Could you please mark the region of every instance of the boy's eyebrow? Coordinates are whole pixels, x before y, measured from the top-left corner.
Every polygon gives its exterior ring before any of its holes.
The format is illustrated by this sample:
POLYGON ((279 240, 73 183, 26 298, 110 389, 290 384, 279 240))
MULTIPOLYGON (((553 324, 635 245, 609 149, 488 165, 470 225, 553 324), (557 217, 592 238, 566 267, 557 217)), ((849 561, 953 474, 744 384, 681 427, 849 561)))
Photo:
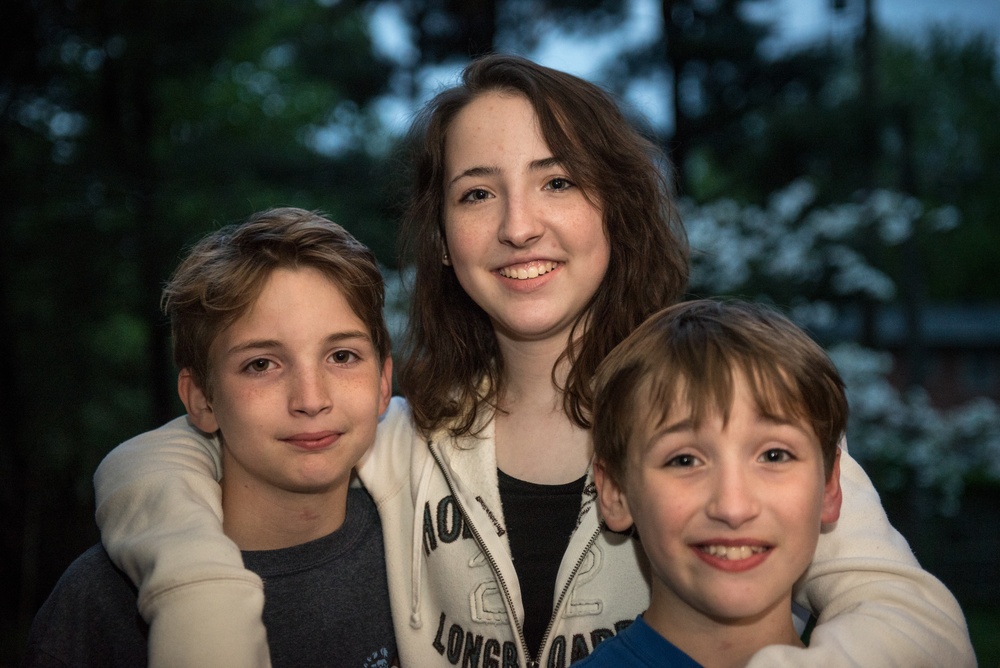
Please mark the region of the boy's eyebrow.
MULTIPOLYGON (((495 166, 487 166, 476 166, 465 170, 458 174, 448 182, 447 187, 449 189, 458 181, 463 178, 470 177, 494 176, 500 173, 499 167, 495 166)), ((562 164, 560 160, 553 156, 537 159, 530 162, 528 166, 529 171, 537 171, 562 164)))
MULTIPOLYGON (((233 346, 225 352, 225 356, 229 356, 253 350, 270 349, 282 347, 282 342, 275 339, 256 339, 239 343, 233 346)), ((336 332, 326 337, 325 342, 331 344, 354 340, 362 340, 371 344, 371 336, 366 332, 359 330, 348 330, 346 331, 336 332)))
MULTIPOLYGON (((695 430, 695 425, 692 417, 688 417, 667 425, 654 431, 650 438, 650 443, 654 442, 664 436, 671 434, 695 430)), ((754 422, 759 424, 763 423, 778 426, 789 426, 804 431, 799 420, 773 415, 766 415, 758 412, 755 416, 754 422)))
POLYGON ((667 426, 656 429, 649 439, 651 443, 666 435, 689 431, 694 431, 694 420, 690 417, 683 419, 667 425, 667 426))
POLYGON ((776 415, 766 415, 758 413, 754 422, 763 423, 776 426, 785 426, 793 428, 809 435, 811 430, 808 426, 808 422, 803 419, 788 417, 784 417, 776 415))

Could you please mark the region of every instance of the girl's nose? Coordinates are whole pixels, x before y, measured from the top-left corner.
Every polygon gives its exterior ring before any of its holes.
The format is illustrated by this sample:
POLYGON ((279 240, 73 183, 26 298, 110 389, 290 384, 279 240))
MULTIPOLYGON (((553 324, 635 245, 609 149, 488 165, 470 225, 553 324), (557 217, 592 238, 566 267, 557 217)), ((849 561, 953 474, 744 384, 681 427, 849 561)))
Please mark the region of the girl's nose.
POLYGON ((501 243, 516 247, 523 247, 529 245, 541 236, 545 230, 538 212, 530 203, 529 198, 518 195, 507 199, 498 233, 498 237, 501 243))

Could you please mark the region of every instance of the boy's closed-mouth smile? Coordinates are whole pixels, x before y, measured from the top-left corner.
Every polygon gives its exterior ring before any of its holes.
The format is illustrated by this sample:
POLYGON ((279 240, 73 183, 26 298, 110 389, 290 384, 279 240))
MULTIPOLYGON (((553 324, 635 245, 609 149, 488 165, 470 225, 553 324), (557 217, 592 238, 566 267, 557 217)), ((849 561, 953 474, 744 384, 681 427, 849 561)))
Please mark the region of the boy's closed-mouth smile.
POLYGON ((341 436, 341 432, 331 431, 322 431, 324 432, 303 433, 294 435, 280 439, 297 447, 307 450, 317 450, 325 448, 333 444, 341 436))

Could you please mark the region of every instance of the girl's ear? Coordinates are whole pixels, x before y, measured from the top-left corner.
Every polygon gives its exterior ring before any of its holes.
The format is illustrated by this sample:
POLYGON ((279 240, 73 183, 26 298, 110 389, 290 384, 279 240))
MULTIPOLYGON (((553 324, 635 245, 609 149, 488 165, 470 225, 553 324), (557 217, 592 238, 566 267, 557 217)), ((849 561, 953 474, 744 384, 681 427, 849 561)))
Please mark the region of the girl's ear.
POLYGON ((380 383, 378 412, 380 416, 387 410, 391 398, 392 390, 392 372, 393 364, 391 356, 388 356, 384 362, 380 378, 380 383))
POLYGON ((609 529, 618 532, 624 532, 631 528, 634 522, 629 508, 627 498, 624 491, 608 472, 606 467, 600 459, 594 461, 594 473, 598 496, 599 507, 603 518, 609 529))
POLYGON ((195 381, 189 369, 185 367, 178 375, 178 394, 187 411, 189 418, 194 426, 203 432, 211 434, 216 432, 219 428, 211 404, 204 391, 195 381))
POLYGON ((833 524, 839 519, 843 497, 840 481, 840 463, 841 449, 838 447, 836 451, 832 469, 824 488, 824 493, 821 517, 822 524, 833 524))

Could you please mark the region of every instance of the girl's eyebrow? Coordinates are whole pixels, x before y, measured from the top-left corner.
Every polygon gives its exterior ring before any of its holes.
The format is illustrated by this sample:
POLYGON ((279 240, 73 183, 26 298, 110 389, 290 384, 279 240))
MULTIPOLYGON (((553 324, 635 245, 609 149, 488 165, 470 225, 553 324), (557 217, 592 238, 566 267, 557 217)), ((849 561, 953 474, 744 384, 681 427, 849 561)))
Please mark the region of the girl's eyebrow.
POLYGON ((495 166, 475 166, 461 172, 449 181, 447 187, 449 188, 462 178, 471 177, 494 176, 500 173, 499 167, 495 166))
POLYGON ((529 169, 533 171, 547 169, 561 164, 561 160, 553 156, 535 160, 529 163, 529 169))
MULTIPOLYGON (((458 181, 464 178, 473 177, 495 176, 500 174, 501 169, 497 166, 489 166, 483 165, 468 168, 455 176, 448 182, 447 187, 449 189, 458 181)), ((532 160, 528 165, 529 171, 537 171, 547 169, 561 164, 560 160, 553 156, 532 160)))

